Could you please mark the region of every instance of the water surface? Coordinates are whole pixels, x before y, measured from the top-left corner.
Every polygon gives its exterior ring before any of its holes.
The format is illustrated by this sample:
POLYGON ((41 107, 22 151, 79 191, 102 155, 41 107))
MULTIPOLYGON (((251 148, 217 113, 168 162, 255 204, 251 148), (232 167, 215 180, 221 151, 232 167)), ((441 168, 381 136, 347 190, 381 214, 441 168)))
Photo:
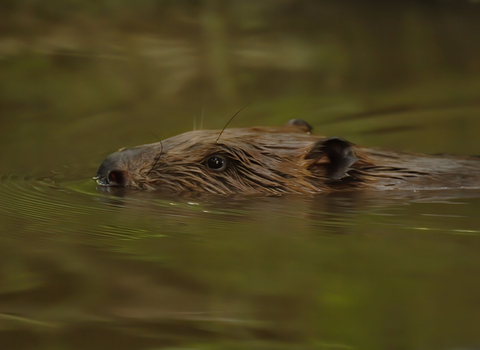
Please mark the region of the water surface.
POLYGON ((474 2, 411 4, 335 5, 306 1, 302 7, 286 1, 276 7, 248 2, 224 5, 209 1, 133 9, 96 7, 69 9, 5 7, 0 43, 0 342, 5 349, 465 349, 480 347, 480 190, 362 192, 276 197, 213 196, 100 190, 92 179, 103 158, 121 147, 149 143, 162 139, 196 128, 221 129, 232 115, 248 102, 253 102, 235 119, 231 126, 279 125, 293 118, 305 118, 318 134, 343 137, 360 145, 418 152, 480 155, 480 52, 478 48, 478 7, 474 2))

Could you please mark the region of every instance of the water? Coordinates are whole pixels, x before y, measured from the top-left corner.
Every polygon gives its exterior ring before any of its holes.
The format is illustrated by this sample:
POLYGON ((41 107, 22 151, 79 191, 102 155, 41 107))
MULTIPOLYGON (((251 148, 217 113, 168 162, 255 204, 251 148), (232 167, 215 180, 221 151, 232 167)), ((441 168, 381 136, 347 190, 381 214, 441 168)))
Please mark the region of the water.
MULTIPOLYGON (((104 157, 118 148, 157 141, 150 131, 161 139, 198 127, 221 129, 230 116, 248 102, 254 100, 234 121, 232 126, 279 125, 294 117, 307 119, 318 135, 339 136, 361 145, 430 153, 480 154, 479 47, 474 45, 477 4, 429 4, 438 10, 430 12, 417 5, 362 10, 368 24, 357 13, 358 7, 307 3, 306 10, 287 11, 287 1, 280 6, 280 28, 263 16, 275 10, 266 5, 236 5, 218 10, 212 5, 189 5, 168 7, 169 26, 154 21, 118 23, 123 17, 117 11, 108 24, 88 12, 65 25, 49 19, 25 37, 13 31, 0 37, 0 116, 0 343, 4 349, 450 349, 476 349, 480 344, 480 256, 480 190, 364 192, 275 197, 214 196, 193 194, 163 195, 155 192, 111 191, 97 188, 92 178, 104 157), (233 58, 217 50, 225 39, 214 34, 229 23, 215 22, 223 11, 235 14, 235 33, 225 34, 232 42, 233 58), (381 51, 389 41, 376 29, 385 28, 384 34, 399 35, 394 27, 380 20, 384 15, 405 31, 402 41, 393 41, 391 55, 381 51), (188 21, 209 14, 216 25, 188 21), (348 25, 326 20, 334 14, 344 16, 348 25), (356 33, 355 48, 350 49, 347 33, 356 33), (353 60, 360 57, 362 65, 349 65, 337 59, 353 60), (198 25, 207 39, 196 45, 198 25), (437 30, 444 34, 437 42, 428 40, 437 30), (423 54, 435 59, 435 65, 422 61, 423 54), (173 26, 180 30, 174 35, 164 29, 173 26), (391 80, 384 76, 392 67, 391 80)), ((12 7, 7 28, 19 26, 12 7)))
POLYGON ((165 198, 151 194, 139 193, 118 197, 96 191, 92 182, 13 177, 2 178, 1 196, 2 236, 0 241, 2 262, 1 313, 2 339, 13 347, 39 348, 94 348, 104 343, 119 349, 146 348, 346 348, 451 348, 478 343, 480 282, 475 277, 480 271, 478 256, 480 193, 433 193, 399 196, 362 194, 318 196, 290 196, 267 198, 165 198))

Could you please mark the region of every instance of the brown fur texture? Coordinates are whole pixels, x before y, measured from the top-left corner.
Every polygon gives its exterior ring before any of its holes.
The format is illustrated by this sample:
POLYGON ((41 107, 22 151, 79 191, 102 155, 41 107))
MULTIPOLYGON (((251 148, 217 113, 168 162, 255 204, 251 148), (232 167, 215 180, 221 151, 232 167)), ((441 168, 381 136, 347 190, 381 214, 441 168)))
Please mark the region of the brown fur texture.
POLYGON ((341 139, 316 136, 309 134, 310 127, 305 122, 297 120, 279 128, 248 128, 226 129, 216 143, 220 131, 204 130, 184 133, 158 143, 145 145, 119 151, 107 157, 101 166, 95 178, 100 185, 127 187, 144 190, 162 189, 177 192, 205 192, 219 194, 252 194, 275 195, 290 193, 301 194, 364 188, 379 189, 404 189, 408 190, 452 188, 480 188, 480 159, 473 157, 432 156, 391 152, 361 148, 341 139), (224 169, 216 170, 209 167, 209 160, 212 156, 226 161, 224 169))

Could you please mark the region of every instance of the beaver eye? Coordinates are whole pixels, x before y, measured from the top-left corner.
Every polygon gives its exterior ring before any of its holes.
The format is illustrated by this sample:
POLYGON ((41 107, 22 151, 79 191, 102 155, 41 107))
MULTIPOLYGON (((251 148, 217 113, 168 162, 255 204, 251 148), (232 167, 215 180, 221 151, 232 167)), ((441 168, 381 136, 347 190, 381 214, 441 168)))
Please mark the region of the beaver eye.
POLYGON ((227 161, 225 157, 218 155, 214 155, 209 157, 206 163, 207 167, 212 170, 219 171, 221 171, 225 169, 227 164, 227 161))

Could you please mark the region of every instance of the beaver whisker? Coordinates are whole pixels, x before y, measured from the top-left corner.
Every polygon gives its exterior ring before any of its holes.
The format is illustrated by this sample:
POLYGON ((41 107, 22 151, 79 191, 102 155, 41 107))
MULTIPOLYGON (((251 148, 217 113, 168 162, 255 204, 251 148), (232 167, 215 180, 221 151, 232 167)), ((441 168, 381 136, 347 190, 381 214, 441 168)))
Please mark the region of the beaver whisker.
POLYGON ((151 132, 152 135, 156 137, 159 142, 161 146, 161 149, 159 154, 155 156, 155 160, 152 166, 148 172, 147 172, 146 176, 148 176, 152 170, 153 170, 161 156, 163 152, 163 145, 161 141, 155 134, 151 132))
POLYGON ((221 131, 216 140, 215 143, 216 144, 220 138, 222 134, 225 130, 226 128, 235 117, 244 109, 252 102, 249 102, 234 114, 226 124, 221 131))

